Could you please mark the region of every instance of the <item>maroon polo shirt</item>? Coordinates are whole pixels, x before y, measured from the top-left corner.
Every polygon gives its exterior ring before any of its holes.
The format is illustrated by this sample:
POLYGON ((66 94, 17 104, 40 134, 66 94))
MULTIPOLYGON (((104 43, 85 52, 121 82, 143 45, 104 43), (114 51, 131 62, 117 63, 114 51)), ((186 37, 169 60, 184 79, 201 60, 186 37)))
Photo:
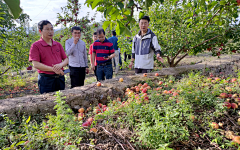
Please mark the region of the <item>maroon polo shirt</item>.
MULTIPOLYGON (((47 44, 41 37, 41 39, 32 44, 30 49, 29 56, 29 60, 30 62, 35 61, 37 61, 45 65, 50 66, 52 67, 53 65, 58 64, 62 62, 62 60, 66 59, 67 57, 61 44, 57 42, 52 40, 53 42, 51 47, 49 44, 47 44)), ((51 74, 55 74, 55 72, 51 71, 42 71, 38 69, 39 74, 40 73, 51 74)))

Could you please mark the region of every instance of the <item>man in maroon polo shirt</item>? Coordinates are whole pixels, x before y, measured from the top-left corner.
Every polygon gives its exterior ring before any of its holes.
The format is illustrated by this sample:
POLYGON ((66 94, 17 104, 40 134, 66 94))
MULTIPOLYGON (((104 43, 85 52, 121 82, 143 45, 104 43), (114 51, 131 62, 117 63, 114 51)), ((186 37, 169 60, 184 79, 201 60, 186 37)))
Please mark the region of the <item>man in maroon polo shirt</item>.
POLYGON ((61 44, 57 42, 52 39, 54 32, 52 24, 48 21, 47 20, 43 20, 38 23, 39 32, 41 35, 41 39, 32 44, 29 54, 29 60, 38 71, 39 72, 38 79, 38 83, 39 89, 41 94, 65 89, 65 81, 63 69, 68 63, 68 59, 61 44))

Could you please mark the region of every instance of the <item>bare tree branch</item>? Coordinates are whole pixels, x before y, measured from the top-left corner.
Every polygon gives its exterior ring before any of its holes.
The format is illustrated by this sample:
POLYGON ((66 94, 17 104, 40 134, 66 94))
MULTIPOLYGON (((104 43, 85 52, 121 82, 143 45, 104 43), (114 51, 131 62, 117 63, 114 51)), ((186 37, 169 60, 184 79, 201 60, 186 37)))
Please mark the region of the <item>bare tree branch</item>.
POLYGON ((8 67, 5 71, 0 74, 0 76, 6 73, 11 67, 8 67))

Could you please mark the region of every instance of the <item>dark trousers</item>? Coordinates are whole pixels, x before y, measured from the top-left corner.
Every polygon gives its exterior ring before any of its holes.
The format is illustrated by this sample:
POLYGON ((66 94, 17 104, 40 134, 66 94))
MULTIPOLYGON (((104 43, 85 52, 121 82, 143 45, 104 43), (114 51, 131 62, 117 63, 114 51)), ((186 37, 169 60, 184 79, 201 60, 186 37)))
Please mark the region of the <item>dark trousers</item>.
POLYGON ((135 68, 135 72, 136 74, 141 73, 149 73, 153 70, 151 69, 141 69, 135 68))
POLYGON ((64 76, 54 75, 50 75, 41 73, 41 74, 38 75, 38 84, 39 90, 41 94, 46 93, 52 92, 60 90, 64 90, 65 88, 65 78, 64 76))
POLYGON ((70 72, 71 84, 71 88, 73 88, 79 86, 83 86, 84 84, 84 82, 86 74, 86 67, 73 67, 69 66, 70 72))
POLYGON ((95 74, 97 81, 99 81, 97 77, 97 72, 96 74, 97 70, 97 66, 95 66, 94 74, 95 74))
POLYGON ((124 53, 124 61, 125 63, 127 59, 131 59, 131 55, 130 55, 125 52, 124 53))

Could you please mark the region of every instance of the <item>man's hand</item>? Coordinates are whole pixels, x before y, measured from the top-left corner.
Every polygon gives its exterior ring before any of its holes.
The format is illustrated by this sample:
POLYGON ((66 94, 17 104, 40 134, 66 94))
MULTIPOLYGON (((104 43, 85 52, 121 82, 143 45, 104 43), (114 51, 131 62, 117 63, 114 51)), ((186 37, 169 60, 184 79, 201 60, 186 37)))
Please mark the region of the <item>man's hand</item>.
POLYGON ((89 68, 86 68, 86 74, 90 73, 89 72, 89 68))
POLYGON ((57 64, 53 65, 53 70, 61 70, 63 66, 60 64, 57 64))
POLYGON ((162 57, 158 56, 157 55, 157 60, 163 63, 164 61, 162 57))
POLYGON ((106 60, 112 59, 109 57, 111 56, 104 57, 106 56, 102 57, 106 60))
POLYGON ((64 75, 64 74, 63 70, 55 70, 53 67, 53 71, 57 74, 60 75, 64 75))
POLYGON ((95 68, 95 67, 92 63, 91 68, 94 72, 95 68))
POLYGON ((129 68, 132 68, 133 64, 132 60, 129 65, 129 68))
POLYGON ((74 40, 74 44, 77 44, 78 40, 79 42, 79 37, 75 37, 74 40))

